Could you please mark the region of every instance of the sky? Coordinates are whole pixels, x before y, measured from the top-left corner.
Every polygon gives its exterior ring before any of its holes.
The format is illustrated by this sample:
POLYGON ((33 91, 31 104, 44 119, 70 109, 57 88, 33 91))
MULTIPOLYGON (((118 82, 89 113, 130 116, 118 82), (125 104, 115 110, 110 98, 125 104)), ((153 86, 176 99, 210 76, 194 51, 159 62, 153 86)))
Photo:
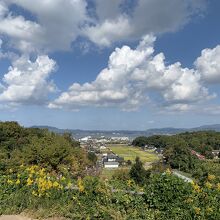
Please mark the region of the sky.
POLYGON ((186 128, 209 124, 216 124, 220 122, 220 0, 78 0, 0 0, 0 121, 18 121, 22 126, 45 125, 73 129, 96 130, 145 130, 150 128, 173 127, 182 127, 186 128))

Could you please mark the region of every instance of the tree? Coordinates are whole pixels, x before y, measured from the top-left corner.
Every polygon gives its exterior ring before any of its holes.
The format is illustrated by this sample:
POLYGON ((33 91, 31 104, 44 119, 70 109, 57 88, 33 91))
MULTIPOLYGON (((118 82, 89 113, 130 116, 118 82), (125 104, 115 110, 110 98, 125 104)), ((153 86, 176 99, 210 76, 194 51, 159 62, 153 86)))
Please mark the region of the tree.
POLYGON ((132 143, 133 146, 144 147, 147 143, 147 137, 143 136, 142 136, 135 138, 132 143))
POLYGON ((140 185, 144 185, 144 184, 146 180, 149 175, 148 175, 149 173, 144 169, 143 164, 140 160, 140 158, 138 157, 136 157, 135 162, 132 166, 129 175, 130 173, 130 176, 136 183, 140 185))
POLYGON ((127 165, 130 166, 132 165, 132 161, 131 160, 127 160, 127 165))
POLYGON ((172 168, 176 169, 180 169, 184 171, 188 171, 194 167, 196 158, 192 155, 189 148, 188 147, 187 143, 182 139, 176 139, 175 142, 171 142, 167 148, 165 150, 163 154, 168 165, 169 164, 172 168))
POLYGON ((88 159, 95 165, 97 161, 97 157, 95 153, 91 152, 88 152, 88 159))

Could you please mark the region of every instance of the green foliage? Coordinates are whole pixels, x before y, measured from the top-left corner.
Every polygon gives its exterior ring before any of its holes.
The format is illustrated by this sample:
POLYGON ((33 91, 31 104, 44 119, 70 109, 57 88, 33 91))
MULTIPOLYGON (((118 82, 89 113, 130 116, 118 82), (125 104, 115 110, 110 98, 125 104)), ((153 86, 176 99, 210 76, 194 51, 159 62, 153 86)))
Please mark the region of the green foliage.
POLYGON ((149 176, 149 172, 144 169, 142 162, 141 162, 139 157, 136 157, 135 163, 133 164, 129 173, 131 178, 135 181, 135 183, 140 185, 144 185, 144 184, 147 180, 147 179, 149 176))
POLYGON ((209 159, 213 158, 211 151, 220 149, 220 132, 210 131, 200 131, 196 132, 187 132, 170 136, 162 135, 155 135, 148 137, 141 136, 134 139, 132 144, 135 146, 143 147, 146 145, 153 146, 159 148, 164 148, 169 147, 170 144, 180 140, 186 144, 189 148, 194 150, 205 156, 209 159))
POLYGON ((20 167, 18 172, 8 171, 6 175, 0 176, 0 214, 8 214, 24 212, 33 213, 34 217, 45 218, 55 216, 60 216, 72 219, 129 219, 166 220, 175 219, 179 220, 192 219, 203 219, 218 220, 220 217, 220 183, 216 182, 216 177, 212 175, 208 176, 205 182, 199 185, 196 183, 186 183, 169 172, 161 174, 155 174, 150 176, 146 185, 144 185, 143 189, 137 186, 130 180, 118 180, 120 184, 125 187, 120 189, 116 188, 113 190, 111 182, 107 181, 102 181, 101 178, 88 176, 77 180, 72 177, 60 176, 43 168, 35 166, 29 167, 20 167))
POLYGON ((140 136, 140 137, 135 138, 132 143, 133 147, 134 146, 144 147, 147 143, 148 138, 144 136, 140 136))
POLYGON ((127 169, 120 169, 116 170, 112 176, 112 179, 115 180, 124 181, 128 181, 130 179, 129 170, 127 169))
POLYGON ((203 183, 205 179, 206 179, 209 174, 217 176, 216 177, 216 181, 217 179, 220 183, 220 164, 216 161, 200 161, 200 163, 197 163, 196 167, 195 168, 192 172, 193 176, 194 177, 203 183))
POLYGON ((59 135, 52 134, 48 133, 48 134, 43 137, 44 138, 39 138, 35 137, 31 139, 30 144, 23 148, 22 153, 23 160, 25 159, 28 164, 41 164, 44 166, 50 167, 56 170, 59 164, 67 164, 65 165, 71 164, 71 156, 73 153, 73 149, 70 142, 66 141, 66 139, 59 135))
POLYGON ((145 186, 145 190, 146 194, 145 197, 146 201, 152 208, 157 209, 161 211, 166 212, 167 218, 169 215, 170 219, 173 219, 176 215, 178 216, 177 212, 178 208, 182 207, 183 202, 189 197, 192 191, 192 187, 191 184, 184 183, 184 181, 172 175, 166 174, 162 175, 154 175, 151 180, 150 183, 145 186))
POLYGON ((79 142, 73 140, 70 134, 66 133, 62 135, 59 135, 48 131, 48 130, 33 128, 24 128, 20 126, 17 122, 0 122, 0 172, 4 172, 5 170, 10 168, 15 169, 21 164, 31 165, 34 164, 48 167, 53 170, 59 171, 67 169, 75 174, 80 173, 85 169, 85 167, 91 164, 87 157, 87 153, 83 149, 79 148, 79 142))
POLYGON ((147 137, 143 136, 135 138, 132 143, 133 146, 144 147, 145 145, 152 146, 159 148, 163 148, 167 146, 167 142, 171 139, 170 138, 169 136, 161 135, 152 135, 154 136, 147 137))
POLYGON ((169 164, 172 168, 177 169, 179 169, 183 171, 190 171, 192 168, 193 170, 198 159, 194 156, 191 154, 190 150, 187 146, 186 142, 181 139, 177 139, 176 142, 171 142, 168 147, 164 150, 163 154, 166 160, 167 164, 169 164))
MULTIPOLYGON (((216 219, 216 220, 220 218, 220 211, 219 213, 220 205, 220 185, 207 182, 204 184, 199 185, 193 182, 192 183, 186 183, 181 179, 168 173, 160 174, 153 175, 149 184, 145 186, 145 198, 150 207, 154 209, 159 210, 161 219, 216 219)), ((210 181, 216 177, 213 176, 209 177, 210 181)))
POLYGON ((91 152, 88 152, 88 157, 89 161, 91 161, 93 165, 95 165, 97 161, 97 157, 95 153, 91 152))
POLYGON ((179 220, 203 219, 220 220, 220 164, 216 161, 199 161, 192 156, 189 150, 193 146, 204 146, 203 150, 210 152, 210 146, 215 143, 214 147, 218 148, 218 134, 201 133, 197 134, 184 134, 170 137, 154 136, 146 141, 150 144, 156 144, 165 146, 164 154, 167 160, 168 166, 190 171, 198 182, 187 183, 172 174, 169 169, 166 173, 164 167, 156 165, 151 173, 145 170, 141 161, 137 158, 130 171, 124 169, 116 171, 110 180, 89 176, 83 177, 83 171, 96 160, 94 155, 89 155, 79 147, 79 143, 73 140, 70 134, 59 135, 40 129, 29 129, 21 127, 15 122, 0 122, 0 214, 14 214, 24 212, 29 212, 40 218, 45 218, 55 216, 60 216, 72 219, 125 219, 168 220, 172 219, 179 220), (202 142, 198 139, 199 135, 204 135, 202 142))

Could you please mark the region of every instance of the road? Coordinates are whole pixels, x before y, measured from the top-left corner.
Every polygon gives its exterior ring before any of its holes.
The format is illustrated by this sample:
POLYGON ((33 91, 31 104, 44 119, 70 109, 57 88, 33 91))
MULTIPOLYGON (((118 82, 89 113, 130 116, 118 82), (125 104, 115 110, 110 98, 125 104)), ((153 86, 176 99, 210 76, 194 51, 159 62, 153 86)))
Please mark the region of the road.
POLYGON ((192 179, 181 174, 176 171, 173 171, 173 174, 184 180, 186 182, 193 182, 193 180, 192 179))

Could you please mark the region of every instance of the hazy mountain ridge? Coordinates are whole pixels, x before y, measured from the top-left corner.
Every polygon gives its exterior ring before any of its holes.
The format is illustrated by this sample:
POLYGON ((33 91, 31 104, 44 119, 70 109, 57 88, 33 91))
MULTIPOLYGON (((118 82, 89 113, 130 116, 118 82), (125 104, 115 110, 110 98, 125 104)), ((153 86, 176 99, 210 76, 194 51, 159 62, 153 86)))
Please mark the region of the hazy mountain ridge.
POLYGON ((144 131, 118 130, 109 130, 111 131, 105 130, 91 130, 71 129, 62 129, 50 126, 32 126, 32 128, 36 128, 47 129, 53 132, 58 133, 63 133, 67 132, 72 133, 75 138, 79 138, 87 136, 98 137, 104 136, 106 137, 110 137, 114 136, 117 137, 122 136, 126 136, 132 138, 139 136, 161 135, 172 135, 184 132, 201 131, 205 131, 209 130, 220 131, 220 124, 215 124, 211 125, 205 125, 193 128, 188 128, 190 129, 184 128, 174 128, 170 127, 164 128, 160 128, 148 129, 144 131))

